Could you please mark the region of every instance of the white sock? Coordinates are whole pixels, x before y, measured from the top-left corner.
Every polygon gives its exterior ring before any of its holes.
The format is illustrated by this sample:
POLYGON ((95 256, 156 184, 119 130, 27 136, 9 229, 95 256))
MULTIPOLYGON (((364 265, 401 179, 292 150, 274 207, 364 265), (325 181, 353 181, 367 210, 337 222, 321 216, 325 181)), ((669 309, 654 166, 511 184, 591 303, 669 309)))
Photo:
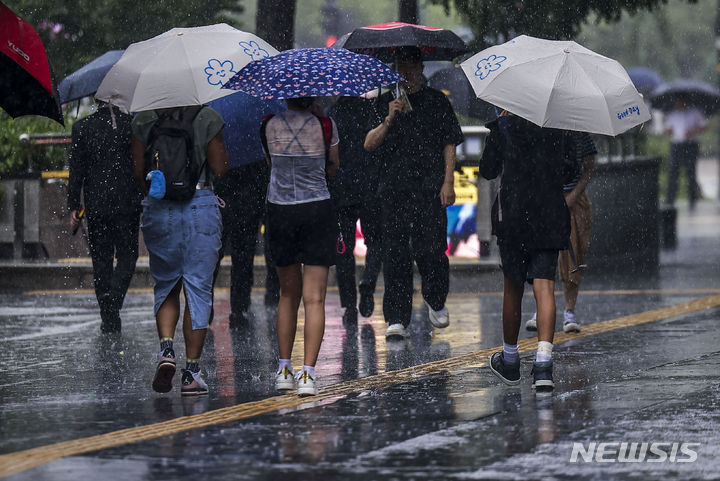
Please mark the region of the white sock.
POLYGON ((279 363, 278 372, 281 372, 286 366, 290 372, 293 373, 293 371, 290 359, 279 359, 279 363))
POLYGON ((552 360, 552 354, 553 344, 549 342, 545 341, 539 341, 538 344, 536 358, 536 362, 546 362, 552 360))
POLYGON ((519 358, 518 344, 512 345, 503 342, 503 359, 509 363, 515 363, 519 358))
POLYGON ((315 376, 315 368, 314 366, 310 366, 304 365, 303 367, 303 371, 306 371, 314 380, 315 376))

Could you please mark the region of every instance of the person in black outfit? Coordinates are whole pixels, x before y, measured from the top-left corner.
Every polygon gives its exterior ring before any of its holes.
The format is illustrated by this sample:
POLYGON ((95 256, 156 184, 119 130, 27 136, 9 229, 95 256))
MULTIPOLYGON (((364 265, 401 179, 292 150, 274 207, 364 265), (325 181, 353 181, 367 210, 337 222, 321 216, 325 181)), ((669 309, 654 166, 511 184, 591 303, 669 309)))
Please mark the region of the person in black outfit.
POLYGON ((500 176, 500 185, 492 210, 493 234, 497 236, 504 277, 504 290, 502 316, 504 341, 503 350, 491 355, 490 370, 509 386, 520 383, 520 362, 517 342, 521 321, 521 307, 525 281, 531 283, 537 306, 538 349, 533 367, 533 386, 538 391, 551 391, 554 386, 552 376, 552 355, 556 310, 554 294, 554 280, 557 272, 558 252, 568 248, 570 232, 570 218, 563 187, 577 171, 575 142, 569 131, 539 127, 522 118, 504 112, 499 118, 487 125, 490 131, 479 167, 480 174, 488 180, 500 176))
MULTIPOLYGON (((232 108, 220 103, 218 110, 226 123, 225 132, 229 163, 227 174, 215 183, 215 193, 227 204, 221 209, 223 225, 222 246, 215 274, 216 279, 223 254, 229 244, 231 252, 230 299, 231 311, 228 325, 235 330, 247 327, 251 318, 251 294, 254 281, 254 259, 260 226, 265 216, 265 200, 269 177, 269 170, 263 154, 258 126, 265 115, 285 110, 284 103, 263 101, 251 97, 244 100, 243 108, 232 108)), ((271 255, 265 241, 266 277, 265 306, 277 307, 279 296, 279 281, 271 255)))
POLYGON ((72 144, 69 160, 69 181, 67 205, 71 215, 70 228, 74 229, 79 224, 78 213, 81 208, 81 190, 86 211, 89 247, 93 265, 95 290, 101 314, 101 331, 106 332, 118 332, 121 328, 120 311, 135 268, 138 252, 138 232, 142 195, 134 181, 131 151, 131 117, 106 104, 100 104, 97 112, 75 123, 72 129, 72 144))
POLYGON ((445 253, 447 249, 447 224, 446 207, 455 202, 454 181, 455 153, 457 145, 465 140, 451 105, 443 93, 422 85, 422 53, 417 47, 402 47, 397 49, 396 56, 398 72, 407 80, 401 84, 406 95, 394 99, 392 92, 382 95, 377 102, 376 126, 366 134, 365 149, 377 152, 381 160, 378 191, 382 204, 383 267, 385 291, 383 305, 385 319, 388 324, 386 338, 406 338, 412 310, 413 274, 412 263, 416 261, 422 280, 422 294, 428 309, 430 321, 436 327, 446 327, 450 321, 445 303, 449 289, 449 261, 445 253))
POLYGON ((338 252, 336 270, 341 306, 345 308, 343 323, 347 326, 356 325, 358 312, 354 253, 356 224, 359 218, 367 249, 365 268, 359 285, 360 297, 359 309, 361 316, 370 317, 374 309, 374 291, 382 263, 381 243, 380 204, 377 198, 378 168, 377 159, 363 148, 366 132, 374 126, 375 116, 372 102, 358 97, 341 97, 329 110, 329 115, 336 123, 340 137, 339 150, 340 157, 343 161, 335 177, 331 180, 330 190, 346 248, 342 254, 338 252))

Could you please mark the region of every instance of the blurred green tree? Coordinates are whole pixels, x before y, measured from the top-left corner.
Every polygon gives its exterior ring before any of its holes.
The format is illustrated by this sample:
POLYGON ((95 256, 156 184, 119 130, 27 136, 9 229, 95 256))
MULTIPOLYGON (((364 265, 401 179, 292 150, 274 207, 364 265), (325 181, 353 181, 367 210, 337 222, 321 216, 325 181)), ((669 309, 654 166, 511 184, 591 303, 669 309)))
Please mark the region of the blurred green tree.
MULTIPOLYGON (((575 38, 584 22, 591 16, 599 20, 618 21, 624 12, 633 13, 643 10, 651 10, 665 3, 669 0, 480 0, 427 0, 431 3, 443 6, 448 14, 452 6, 469 25, 474 35, 474 39, 471 43, 471 50, 476 51, 497 43, 501 43, 521 34, 551 39, 568 39, 575 38)), ((698 0, 686 0, 687 3, 696 3, 698 0)))
POLYGON ((206 0, 202 2, 191 2, 164 0, 156 0, 148 2, 138 2, 131 0, 65 0, 61 1, 39 0, 18 0, 13 2, 12 9, 34 26, 43 40, 57 80, 61 80, 67 75, 108 50, 126 48, 129 44, 150 38, 174 27, 189 27, 224 22, 240 28, 237 20, 243 9, 242 0, 206 0))

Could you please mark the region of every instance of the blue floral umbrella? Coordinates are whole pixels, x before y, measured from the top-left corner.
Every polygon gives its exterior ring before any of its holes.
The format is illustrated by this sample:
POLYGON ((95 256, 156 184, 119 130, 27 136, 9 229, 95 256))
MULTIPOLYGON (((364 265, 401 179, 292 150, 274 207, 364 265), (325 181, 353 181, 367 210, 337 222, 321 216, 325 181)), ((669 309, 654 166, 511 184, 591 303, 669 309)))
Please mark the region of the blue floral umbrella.
POLYGON ((402 81, 402 77, 385 64, 373 57, 354 53, 344 49, 318 48, 304 48, 284 51, 275 56, 249 63, 230 79, 223 87, 242 91, 253 96, 265 99, 279 99, 330 96, 359 96, 379 87, 402 81))

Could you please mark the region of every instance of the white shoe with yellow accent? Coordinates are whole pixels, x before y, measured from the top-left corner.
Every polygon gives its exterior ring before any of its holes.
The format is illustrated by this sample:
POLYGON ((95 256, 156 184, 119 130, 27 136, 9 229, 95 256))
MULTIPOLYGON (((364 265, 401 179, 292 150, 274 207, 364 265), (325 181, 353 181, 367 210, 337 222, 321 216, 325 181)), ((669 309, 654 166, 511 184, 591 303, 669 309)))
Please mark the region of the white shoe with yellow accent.
POLYGON ((297 375, 297 394, 300 396, 313 396, 318 394, 318 391, 315 380, 308 372, 304 370, 297 375))
POLYGON ((276 375, 275 384, 276 390, 294 390, 296 386, 295 385, 295 374, 292 370, 285 366, 282 370, 278 371, 276 375))

